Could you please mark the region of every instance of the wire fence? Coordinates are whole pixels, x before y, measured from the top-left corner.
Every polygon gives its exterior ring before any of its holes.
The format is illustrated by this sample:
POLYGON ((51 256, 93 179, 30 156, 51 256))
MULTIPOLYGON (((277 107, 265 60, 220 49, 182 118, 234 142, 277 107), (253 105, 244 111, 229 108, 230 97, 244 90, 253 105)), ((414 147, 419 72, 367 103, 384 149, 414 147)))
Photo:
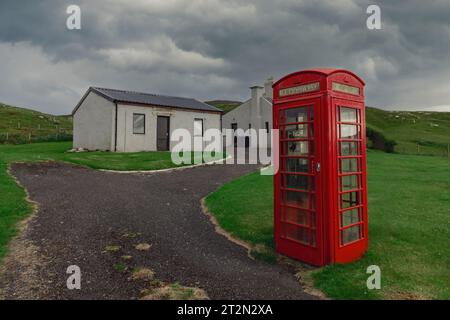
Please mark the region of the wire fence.
POLYGON ((395 148, 395 153, 415 155, 434 156, 438 156, 443 157, 450 158, 450 144, 444 144, 444 143, 437 145, 438 144, 432 145, 434 146, 418 143, 412 143, 410 144, 397 145, 395 148))
MULTIPOLYGON (((408 144, 402 144, 398 145, 394 144, 391 151, 386 151, 386 143, 382 143, 379 147, 368 137, 368 148, 379 149, 388 152, 393 152, 402 154, 421 155, 427 155, 447 157, 450 158, 450 143, 440 143, 425 141, 418 141, 408 144)), ((73 134, 71 130, 60 128, 58 132, 49 134, 38 132, 41 130, 33 130, 31 131, 18 133, 0 132, 0 144, 9 144, 13 145, 20 144, 26 144, 40 142, 73 141, 73 134)), ((371 139, 376 141, 376 139, 371 139)))
POLYGON ((73 139, 73 135, 71 131, 60 130, 60 132, 49 134, 44 134, 37 132, 30 131, 30 132, 13 133, 5 132, 0 134, 0 144, 9 144, 13 145, 20 144, 26 144, 40 142, 47 142, 66 141, 70 141, 73 139))

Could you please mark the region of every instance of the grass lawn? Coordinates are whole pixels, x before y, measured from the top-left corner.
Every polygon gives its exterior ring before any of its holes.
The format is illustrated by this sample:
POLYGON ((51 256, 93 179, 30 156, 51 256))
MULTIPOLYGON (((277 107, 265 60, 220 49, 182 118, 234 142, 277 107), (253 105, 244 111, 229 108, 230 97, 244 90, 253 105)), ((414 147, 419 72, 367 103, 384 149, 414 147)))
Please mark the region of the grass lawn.
MULTIPOLYGON (((106 169, 123 171, 130 170, 154 170, 170 168, 180 166, 172 164, 170 152, 151 152, 129 153, 95 152, 71 153, 65 152, 72 148, 72 142, 51 142, 49 143, 40 143, 21 145, 0 145, 0 258, 5 255, 7 243, 16 232, 16 224, 30 213, 32 209, 29 203, 25 201, 25 193, 23 189, 18 186, 14 180, 7 172, 8 165, 15 162, 28 162, 52 160, 63 161, 97 169, 106 169)), ((198 153, 191 153, 192 158, 197 158, 202 155, 198 153)), ((218 159, 223 155, 217 155, 218 159)))
MULTIPOLYGON (((450 160, 446 158, 389 154, 369 150, 368 154, 369 208, 369 250, 365 257, 359 261, 351 264, 328 266, 311 272, 315 285, 330 297, 340 299, 372 299, 393 298, 404 299, 413 298, 450 299, 450 160), (380 266, 382 274, 382 289, 369 291, 366 286, 367 277, 366 268, 374 264, 380 266)), ((256 245, 264 245, 273 249, 273 230, 272 177, 254 173, 227 184, 207 198, 206 203, 209 209, 217 218, 223 228, 239 238, 256 245)))

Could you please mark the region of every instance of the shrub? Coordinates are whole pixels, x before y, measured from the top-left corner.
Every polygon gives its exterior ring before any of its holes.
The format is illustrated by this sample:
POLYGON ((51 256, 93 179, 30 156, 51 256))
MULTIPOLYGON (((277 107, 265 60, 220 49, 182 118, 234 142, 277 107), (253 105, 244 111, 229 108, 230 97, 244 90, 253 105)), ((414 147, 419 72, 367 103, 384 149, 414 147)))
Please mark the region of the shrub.
POLYGON ((392 153, 395 151, 395 147, 397 144, 396 140, 389 139, 381 132, 371 127, 367 127, 366 130, 366 135, 369 140, 370 140, 371 144, 370 148, 381 150, 388 153, 392 153))

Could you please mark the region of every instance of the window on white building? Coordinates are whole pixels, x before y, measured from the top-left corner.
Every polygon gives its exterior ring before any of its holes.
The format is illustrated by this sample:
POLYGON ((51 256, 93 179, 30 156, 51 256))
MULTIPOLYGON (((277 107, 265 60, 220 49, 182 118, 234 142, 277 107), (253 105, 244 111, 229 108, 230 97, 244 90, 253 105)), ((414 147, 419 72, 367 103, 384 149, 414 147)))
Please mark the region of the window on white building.
POLYGON ((133 116, 133 134, 145 134, 145 114, 140 114, 134 113, 133 116))
POLYGON ((197 137, 199 136, 202 137, 204 132, 203 123, 203 119, 194 119, 194 136, 197 137))

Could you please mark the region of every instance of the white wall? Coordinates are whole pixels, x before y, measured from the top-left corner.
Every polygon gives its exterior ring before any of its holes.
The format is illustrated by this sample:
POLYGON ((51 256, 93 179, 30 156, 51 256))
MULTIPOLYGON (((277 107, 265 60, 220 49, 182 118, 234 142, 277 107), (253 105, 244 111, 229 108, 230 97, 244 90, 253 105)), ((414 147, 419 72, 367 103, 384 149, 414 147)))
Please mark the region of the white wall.
POLYGON ((90 92, 73 116, 73 148, 82 148, 90 150, 114 150, 114 131, 113 131, 115 115, 115 104, 93 92, 90 92))
MULTIPOLYGON (((124 152, 157 151, 157 116, 166 116, 170 117, 170 136, 175 129, 182 128, 187 129, 193 137, 194 119, 203 119, 204 130, 211 128, 220 129, 221 121, 221 115, 217 113, 207 113, 196 111, 183 110, 174 108, 166 108, 141 106, 118 105, 118 110, 117 151, 124 152), (145 114, 145 125, 146 129, 145 134, 133 134, 133 113, 145 114)), ((172 149, 176 142, 170 142, 170 149, 172 149)))
MULTIPOLYGON (((224 129, 231 129, 231 124, 236 123, 238 129, 248 130, 250 123, 252 128, 257 130, 266 128, 265 123, 269 121, 269 129, 272 129, 272 103, 270 99, 272 96, 272 89, 271 84, 273 80, 269 79, 266 82, 264 87, 251 87, 251 98, 238 107, 222 116, 222 124, 224 129)), ((269 134, 268 141, 270 147, 271 138, 269 134)))
POLYGON ((273 107, 272 102, 263 97, 260 99, 261 117, 261 125, 260 129, 265 129, 266 127, 265 123, 266 121, 269 123, 269 127, 268 144, 269 148, 271 145, 271 131, 270 131, 273 127, 273 119, 272 121, 273 116, 272 111, 273 113, 273 107))
POLYGON ((227 113, 222 117, 222 125, 223 129, 231 129, 231 123, 237 123, 237 127, 246 130, 248 129, 250 123, 252 122, 250 118, 251 98, 238 107, 227 113))

